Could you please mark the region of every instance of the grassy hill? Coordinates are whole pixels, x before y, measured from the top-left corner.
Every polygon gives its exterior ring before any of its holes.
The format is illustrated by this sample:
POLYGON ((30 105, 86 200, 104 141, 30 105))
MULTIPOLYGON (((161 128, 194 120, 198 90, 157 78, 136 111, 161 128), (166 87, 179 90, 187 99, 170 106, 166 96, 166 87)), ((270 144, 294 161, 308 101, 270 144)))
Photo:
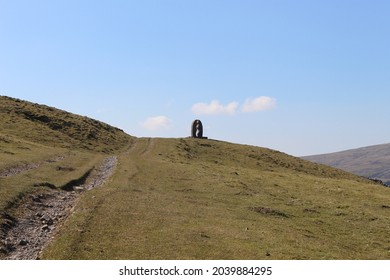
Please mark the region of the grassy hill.
POLYGON ((0 136, 0 140, 7 136, 11 136, 19 140, 43 144, 47 146, 65 148, 75 150, 87 150, 96 152, 115 153, 124 147, 129 142, 129 136, 119 129, 99 121, 69 113, 65 111, 43 105, 36 104, 4 96, 0 96, 0 136))
POLYGON ((355 149, 334 153, 304 157, 304 159, 334 167, 362 176, 374 179, 377 179, 382 181, 388 185, 390 185, 390 144, 384 144, 378 145, 355 149))
MULTIPOLYGON (((0 174, 18 165, 31 167, 12 176, 0 176, 0 211, 8 214, 3 216, 3 220, 12 220, 7 216, 17 217, 19 212, 16 208, 27 194, 38 189, 43 192, 48 187, 60 189, 67 181, 79 178, 109 154, 117 154, 118 162, 112 177, 101 187, 81 193, 69 216, 40 256, 44 259, 390 259, 390 189, 343 171, 297 158, 269 149, 211 140, 185 138, 181 139, 135 138, 109 128, 118 134, 117 144, 109 145, 98 137, 92 140, 98 148, 92 149, 93 145, 84 146, 83 138, 76 138, 72 131, 76 130, 71 126, 65 131, 53 128, 50 122, 33 121, 20 112, 7 108, 7 113, 1 112, 7 119, 7 132, 2 131, 0 143, 0 174), (46 130, 39 136, 24 135, 18 127, 26 123, 46 130), (44 133, 51 133, 68 140, 75 145, 62 144, 54 136, 45 142, 38 140, 44 138, 44 133), (36 167, 30 163, 42 163, 36 167)), ((64 114, 80 126, 93 121, 52 109, 53 115, 64 114)), ((50 117, 48 107, 2 98, 1 102, 17 102, 39 108, 39 114, 50 117)), ((97 129, 94 134, 104 133, 97 129)), ((83 137, 89 138, 86 132, 83 137)), ((61 122, 60 116, 56 122, 61 122)))
POLYGON ((27 208, 32 205, 24 205, 26 198, 33 196, 43 196, 48 189, 52 189, 59 193, 67 187, 78 182, 83 179, 99 166, 105 157, 119 153, 134 140, 122 131, 107 124, 50 107, 3 96, 0 96, 0 260, 4 255, 4 247, 8 246, 7 233, 17 223, 23 207, 27 208))

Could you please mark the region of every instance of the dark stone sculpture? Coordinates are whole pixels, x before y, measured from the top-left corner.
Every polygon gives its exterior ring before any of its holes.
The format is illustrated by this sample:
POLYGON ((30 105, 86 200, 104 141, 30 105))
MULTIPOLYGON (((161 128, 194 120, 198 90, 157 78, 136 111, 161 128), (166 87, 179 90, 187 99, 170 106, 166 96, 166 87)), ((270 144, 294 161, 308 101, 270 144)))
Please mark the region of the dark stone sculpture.
POLYGON ((199 120, 195 120, 192 124, 192 135, 190 135, 194 138, 198 138, 207 139, 207 137, 203 137, 203 126, 201 121, 199 120))

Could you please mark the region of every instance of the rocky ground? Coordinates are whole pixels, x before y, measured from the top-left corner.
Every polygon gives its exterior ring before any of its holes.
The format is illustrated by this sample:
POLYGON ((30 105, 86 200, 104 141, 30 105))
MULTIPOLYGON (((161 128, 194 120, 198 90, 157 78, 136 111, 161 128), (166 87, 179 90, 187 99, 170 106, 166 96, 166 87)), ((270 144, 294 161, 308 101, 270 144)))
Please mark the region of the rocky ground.
POLYGON ((9 177, 17 175, 21 173, 26 172, 33 169, 36 169, 45 164, 49 163, 58 162, 64 159, 66 157, 64 156, 60 155, 44 161, 40 161, 36 162, 21 164, 17 165, 4 169, 0 170, 0 177, 9 177))
POLYGON ((116 165, 117 161, 117 157, 107 157, 97 169, 91 172, 84 185, 78 186, 76 185, 68 191, 55 189, 50 189, 40 190, 24 196, 15 207, 2 215, 4 221, 0 226, 0 259, 17 260, 33 260, 38 259, 41 252, 59 230, 61 226, 70 214, 72 209, 81 193, 100 186, 107 180, 112 173, 116 165))

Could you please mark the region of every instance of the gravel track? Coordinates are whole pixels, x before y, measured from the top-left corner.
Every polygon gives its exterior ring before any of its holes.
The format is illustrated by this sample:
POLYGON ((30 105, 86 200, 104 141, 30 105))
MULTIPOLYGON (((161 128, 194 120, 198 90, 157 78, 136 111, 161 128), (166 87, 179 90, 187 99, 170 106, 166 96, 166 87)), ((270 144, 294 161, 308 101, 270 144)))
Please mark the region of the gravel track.
POLYGON ((117 163, 117 157, 107 157, 98 168, 93 171, 87 180, 87 184, 80 186, 75 186, 74 190, 68 191, 53 189, 49 189, 24 196, 21 200, 10 212, 16 213, 17 218, 8 213, 2 213, 2 220, 4 221, 0 226, 0 259, 17 260, 32 260, 39 259, 39 255, 59 230, 61 226, 71 213, 76 202, 81 193, 103 185, 112 174, 117 163))

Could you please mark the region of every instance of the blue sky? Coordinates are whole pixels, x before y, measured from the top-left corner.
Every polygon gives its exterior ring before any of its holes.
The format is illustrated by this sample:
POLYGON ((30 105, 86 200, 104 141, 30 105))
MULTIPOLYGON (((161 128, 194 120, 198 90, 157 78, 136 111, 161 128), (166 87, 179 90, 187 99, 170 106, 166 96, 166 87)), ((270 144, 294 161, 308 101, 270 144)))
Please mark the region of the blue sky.
POLYGON ((36 1, 0 0, 0 94, 45 104, 104 121, 118 127, 135 136, 174 137, 189 137, 191 121, 201 119, 205 128, 205 135, 211 138, 272 148, 297 156, 330 152, 358 147, 390 142, 390 131, 388 127, 390 96, 390 1, 323 0, 256 0, 217 0, 91 1, 83 0, 36 1))

